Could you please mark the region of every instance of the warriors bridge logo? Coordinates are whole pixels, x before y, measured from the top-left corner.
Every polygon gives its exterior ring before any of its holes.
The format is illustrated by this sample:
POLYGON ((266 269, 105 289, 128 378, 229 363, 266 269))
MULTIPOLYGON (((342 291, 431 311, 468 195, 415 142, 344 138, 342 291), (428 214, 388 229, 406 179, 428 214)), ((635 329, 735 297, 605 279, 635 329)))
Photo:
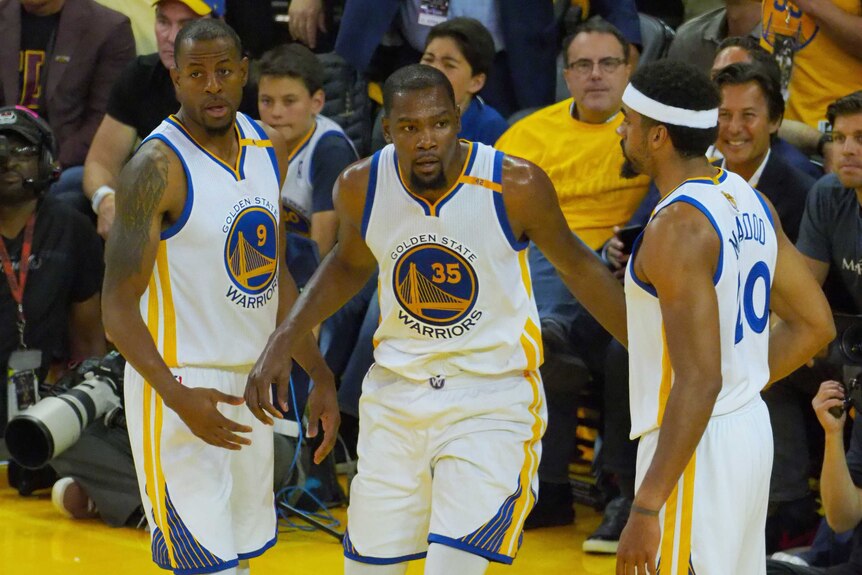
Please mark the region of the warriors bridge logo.
POLYGON ((275 218, 270 211, 260 206, 251 206, 241 211, 234 220, 229 230, 225 244, 225 264, 228 275, 238 290, 249 295, 258 295, 268 290, 272 285, 277 273, 278 251, 278 226, 275 218))
POLYGON ((393 275, 393 289, 396 299, 409 316, 399 312, 399 317, 412 329, 417 320, 435 328, 415 329, 422 334, 434 337, 450 337, 460 335, 469 330, 481 314, 477 311, 471 314, 478 295, 478 285, 475 270, 465 257, 449 247, 433 243, 425 243, 413 247, 403 252, 396 263, 393 275), (455 326, 450 329, 445 326, 455 326), (454 325, 464 321, 461 325, 454 325))

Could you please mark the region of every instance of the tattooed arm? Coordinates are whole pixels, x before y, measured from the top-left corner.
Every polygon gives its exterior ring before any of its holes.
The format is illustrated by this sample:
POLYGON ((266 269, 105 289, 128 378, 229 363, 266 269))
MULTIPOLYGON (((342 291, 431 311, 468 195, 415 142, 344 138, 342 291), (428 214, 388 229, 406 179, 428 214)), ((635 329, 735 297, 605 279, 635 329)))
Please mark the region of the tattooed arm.
POLYGON ((198 437, 211 444, 236 450, 250 441, 234 432, 251 432, 250 428, 235 423, 222 416, 215 407, 218 401, 240 405, 242 399, 210 389, 188 387, 177 382, 160 354, 140 313, 139 302, 152 274, 160 239, 160 232, 176 220, 183 208, 186 195, 185 175, 178 157, 164 144, 156 140, 144 144, 123 169, 116 196, 116 218, 106 246, 106 266, 102 297, 103 322, 109 337, 128 361, 154 389, 168 407, 175 411, 198 437))

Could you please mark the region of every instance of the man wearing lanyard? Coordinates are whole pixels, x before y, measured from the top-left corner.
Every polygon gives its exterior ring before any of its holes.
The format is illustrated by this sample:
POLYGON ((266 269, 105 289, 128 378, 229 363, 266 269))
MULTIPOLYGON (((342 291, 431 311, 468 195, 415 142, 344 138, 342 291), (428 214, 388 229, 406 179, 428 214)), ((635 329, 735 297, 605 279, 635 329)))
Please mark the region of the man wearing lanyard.
POLYGON ((6 406, 6 389, 0 396, 0 437, 5 429, 7 413, 38 401, 37 389, 39 381, 44 381, 52 367, 63 368, 69 360, 104 354, 106 347, 101 321, 99 292, 103 270, 101 244, 90 223, 82 216, 52 200, 43 198, 43 194, 54 178, 54 138, 49 127, 33 113, 21 107, 2 107, 0 111, 0 261, 5 281, 0 281, 0 372, 6 376, 8 385, 16 386, 12 406, 6 406))

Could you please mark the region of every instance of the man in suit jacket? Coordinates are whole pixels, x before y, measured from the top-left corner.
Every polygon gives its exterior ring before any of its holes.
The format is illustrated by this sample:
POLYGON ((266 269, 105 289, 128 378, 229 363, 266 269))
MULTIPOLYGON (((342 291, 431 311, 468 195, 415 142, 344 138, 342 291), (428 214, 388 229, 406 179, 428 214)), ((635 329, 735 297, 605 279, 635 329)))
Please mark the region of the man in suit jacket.
POLYGON ((103 117, 111 87, 122 69, 135 55, 135 44, 128 18, 91 0, 6 0, 0 4, 0 105, 25 105, 47 119, 59 142, 59 163, 62 168, 82 165, 91 141, 103 117))
POLYGON ((754 187, 768 197, 775 207, 785 232, 792 241, 796 240, 807 194, 815 182, 812 177, 791 166, 771 145, 777 134, 784 112, 784 101, 775 78, 759 64, 745 63, 735 63, 724 68, 716 74, 715 81, 721 90, 722 100, 719 110, 719 134, 715 147, 723 156, 718 165, 742 176, 754 187))

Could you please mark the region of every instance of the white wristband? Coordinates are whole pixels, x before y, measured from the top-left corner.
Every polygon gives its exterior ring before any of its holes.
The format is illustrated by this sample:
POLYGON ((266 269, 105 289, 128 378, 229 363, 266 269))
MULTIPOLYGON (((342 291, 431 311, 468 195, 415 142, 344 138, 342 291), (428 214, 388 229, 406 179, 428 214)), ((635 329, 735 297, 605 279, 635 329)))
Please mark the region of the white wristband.
POLYGON ((115 194, 115 190, 107 185, 101 185, 92 196, 91 203, 94 213, 98 214, 99 207, 102 202, 107 196, 115 194))

